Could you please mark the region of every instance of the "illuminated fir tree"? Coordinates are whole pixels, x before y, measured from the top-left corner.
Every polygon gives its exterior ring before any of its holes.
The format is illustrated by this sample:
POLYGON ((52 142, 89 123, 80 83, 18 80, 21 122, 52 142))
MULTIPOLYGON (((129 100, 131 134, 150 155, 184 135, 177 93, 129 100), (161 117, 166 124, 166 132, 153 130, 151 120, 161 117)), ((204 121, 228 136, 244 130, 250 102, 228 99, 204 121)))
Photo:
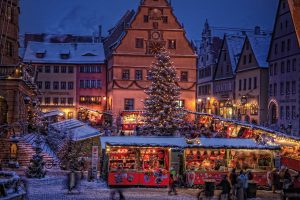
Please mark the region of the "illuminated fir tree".
POLYGON ((149 72, 151 76, 152 84, 145 92, 148 96, 144 102, 145 114, 145 125, 143 128, 144 132, 150 133, 156 135, 173 135, 183 121, 183 114, 182 110, 178 105, 179 100, 180 96, 180 88, 175 84, 178 80, 176 75, 176 71, 170 58, 169 54, 166 50, 162 49, 161 51, 157 52, 155 56, 156 60, 152 65, 149 72))

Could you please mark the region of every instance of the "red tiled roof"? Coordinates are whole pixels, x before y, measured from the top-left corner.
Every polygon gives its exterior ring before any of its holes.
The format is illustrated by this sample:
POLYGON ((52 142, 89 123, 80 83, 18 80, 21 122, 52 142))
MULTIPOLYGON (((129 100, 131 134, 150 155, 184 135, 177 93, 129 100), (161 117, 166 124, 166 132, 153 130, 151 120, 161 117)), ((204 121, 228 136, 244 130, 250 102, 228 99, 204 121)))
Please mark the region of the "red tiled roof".
POLYGON ((300 0, 288 0, 288 5, 289 3, 290 10, 294 25, 296 34, 298 39, 298 44, 300 47, 300 0))

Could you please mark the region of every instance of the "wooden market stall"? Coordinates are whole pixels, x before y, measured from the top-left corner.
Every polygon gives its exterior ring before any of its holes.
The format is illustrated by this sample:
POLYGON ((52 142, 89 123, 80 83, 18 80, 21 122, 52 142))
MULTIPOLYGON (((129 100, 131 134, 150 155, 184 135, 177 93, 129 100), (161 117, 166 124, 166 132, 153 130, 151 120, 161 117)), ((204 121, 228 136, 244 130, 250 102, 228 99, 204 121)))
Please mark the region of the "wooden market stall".
POLYGON ((199 138, 199 139, 188 141, 189 146, 184 149, 184 170, 186 174, 186 178, 189 185, 195 185, 204 184, 205 179, 213 179, 219 182, 224 174, 228 174, 234 167, 238 171, 242 169, 245 170, 250 170, 254 175, 254 180, 260 185, 267 185, 267 171, 272 169, 274 165, 273 161, 274 157, 274 153, 280 149, 279 146, 263 145, 257 144, 254 140, 250 139, 224 138, 199 138))
POLYGON ((168 186, 170 168, 171 148, 181 148, 186 144, 184 138, 170 137, 101 137, 101 144, 104 154, 102 172, 107 180, 109 186, 140 186, 161 187, 168 186))

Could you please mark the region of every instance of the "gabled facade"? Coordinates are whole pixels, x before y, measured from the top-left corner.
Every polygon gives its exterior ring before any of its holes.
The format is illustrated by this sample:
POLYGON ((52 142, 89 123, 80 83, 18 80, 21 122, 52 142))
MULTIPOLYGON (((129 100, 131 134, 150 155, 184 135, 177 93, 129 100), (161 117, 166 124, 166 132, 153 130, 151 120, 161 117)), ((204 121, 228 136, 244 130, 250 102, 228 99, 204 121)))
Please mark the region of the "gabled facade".
POLYGON ((233 107, 235 96, 235 73, 238 62, 242 48, 245 39, 245 35, 226 35, 225 33, 223 40, 216 70, 214 74, 214 98, 212 102, 215 109, 215 113, 226 118, 233 118, 234 110, 234 105, 233 107))
POLYGON ((269 80, 269 85, 270 91, 269 103, 268 107, 269 113, 269 123, 273 128, 282 130, 294 135, 299 135, 300 133, 300 76, 300 14, 300 4, 299 0, 280 0, 278 6, 271 44, 268 57, 268 61, 270 65, 269 80))
POLYGON ((140 5, 137 12, 133 16, 132 12, 127 12, 114 29, 110 30, 110 35, 104 41, 107 54, 108 64, 108 85, 107 89, 108 97, 108 108, 115 117, 124 111, 144 110, 144 105, 143 101, 146 97, 144 90, 151 84, 151 76, 148 75, 148 71, 154 59, 154 51, 164 46, 170 53, 171 58, 176 68, 180 81, 177 86, 181 87, 181 105, 190 111, 195 111, 196 83, 196 67, 197 57, 190 43, 186 38, 184 29, 175 16, 172 8, 169 2, 165 0, 143 0, 140 5))
POLYGON ((263 125, 267 123, 268 101, 268 69, 267 56, 270 43, 271 35, 261 35, 257 26, 256 34, 247 34, 236 71, 235 82, 235 97, 236 113, 238 120, 244 121, 250 123, 263 125))
POLYGON ((206 20, 202 34, 202 37, 199 49, 198 50, 198 66, 197 89, 197 111, 200 112, 211 113, 215 113, 215 110, 211 108, 213 97, 213 78, 214 72, 216 68, 217 61, 221 46, 222 42, 222 38, 212 36, 212 32, 210 27, 208 21, 206 20))

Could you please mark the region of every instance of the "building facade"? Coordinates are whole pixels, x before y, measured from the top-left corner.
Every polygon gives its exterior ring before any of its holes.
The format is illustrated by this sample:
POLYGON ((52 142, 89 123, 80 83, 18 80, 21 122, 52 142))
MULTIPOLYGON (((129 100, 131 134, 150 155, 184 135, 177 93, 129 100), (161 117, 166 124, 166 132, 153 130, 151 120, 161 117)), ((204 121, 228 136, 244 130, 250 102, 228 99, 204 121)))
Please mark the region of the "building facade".
POLYGON ((103 100, 106 96, 106 82, 105 75, 106 71, 104 66, 105 60, 103 45, 100 43, 51 43, 29 42, 24 55, 23 61, 35 67, 38 73, 36 82, 40 93, 38 97, 41 104, 42 112, 48 112, 54 110, 58 110, 64 113, 65 119, 78 118, 77 114, 81 106, 83 106, 88 109, 93 109, 103 111, 104 107, 100 105, 104 104, 103 100))
POLYGON ((195 111, 196 87, 196 67, 197 57, 193 47, 187 39, 183 27, 178 21, 169 2, 165 0, 142 0, 136 14, 134 11, 128 11, 114 28, 110 30, 110 34, 104 41, 107 55, 108 67, 108 85, 107 89, 108 99, 108 108, 115 116, 119 115, 124 111, 144 110, 144 104, 143 102, 146 97, 144 91, 151 83, 151 77, 148 73, 150 66, 154 60, 154 51, 160 48, 165 47, 170 53, 171 58, 176 68, 179 79, 178 85, 181 89, 181 100, 180 105, 189 110, 195 111))
POLYGON ((215 109, 212 103, 214 101, 213 92, 213 77, 217 62, 218 57, 222 42, 222 39, 218 37, 213 37, 211 29, 207 20, 206 20, 202 34, 202 37, 199 49, 198 50, 198 67, 197 90, 197 111, 206 113, 215 114, 215 109))
POLYGON ((1 2, 0 21, 0 34, 1 32, 0 39, 0 65, 16 65, 19 61, 18 51, 18 47, 19 19, 19 0, 4 0, 1 2))
POLYGON ((300 28, 300 2, 297 0, 280 0, 278 6, 271 44, 268 57, 268 61, 270 65, 269 80, 270 95, 268 108, 269 112, 269 123, 275 128, 279 128, 293 135, 300 135, 300 95, 300 28))
POLYGON ((268 69, 267 56, 270 43, 271 35, 264 35, 260 34, 260 30, 257 26, 255 34, 247 34, 242 50, 241 54, 236 71, 235 82, 235 102, 237 119, 246 122, 256 124, 261 124, 263 125, 267 123, 268 103, 268 87, 266 87, 268 84, 268 69))
POLYGON ((235 74, 242 48, 245 39, 245 35, 229 35, 225 34, 223 40, 221 50, 219 55, 217 67, 214 74, 214 89, 213 91, 215 100, 212 103, 215 108, 215 113, 225 118, 235 118, 234 111, 235 89, 235 74))

